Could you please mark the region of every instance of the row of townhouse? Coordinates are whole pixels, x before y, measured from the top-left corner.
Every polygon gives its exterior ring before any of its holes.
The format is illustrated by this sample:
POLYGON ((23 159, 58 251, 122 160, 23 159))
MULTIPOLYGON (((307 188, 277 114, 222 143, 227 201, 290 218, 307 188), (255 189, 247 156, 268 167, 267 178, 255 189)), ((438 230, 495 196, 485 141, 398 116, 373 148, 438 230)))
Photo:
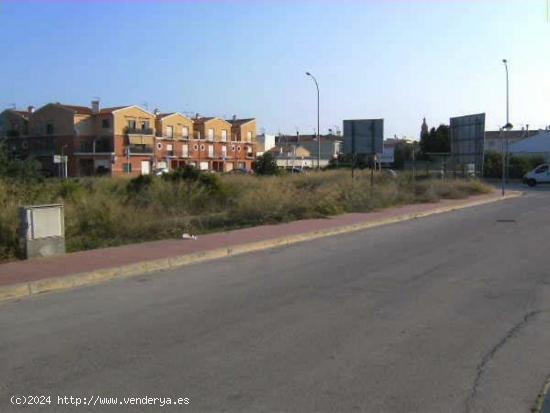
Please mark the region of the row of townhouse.
POLYGON ((36 110, 30 106, 27 112, 8 109, 0 114, 0 138, 3 137, 11 156, 22 158, 33 157, 41 162, 44 171, 51 175, 59 175, 59 164, 54 163, 54 155, 67 156, 67 176, 84 176, 102 174, 117 176, 148 174, 156 170, 170 170, 189 165, 205 170, 225 172, 235 169, 251 169, 255 161, 256 147, 256 119, 234 119, 226 120, 215 117, 199 117, 189 118, 177 112, 161 113, 157 110, 152 113, 136 105, 106 108, 100 108, 99 101, 93 101, 90 107, 50 103, 36 110))

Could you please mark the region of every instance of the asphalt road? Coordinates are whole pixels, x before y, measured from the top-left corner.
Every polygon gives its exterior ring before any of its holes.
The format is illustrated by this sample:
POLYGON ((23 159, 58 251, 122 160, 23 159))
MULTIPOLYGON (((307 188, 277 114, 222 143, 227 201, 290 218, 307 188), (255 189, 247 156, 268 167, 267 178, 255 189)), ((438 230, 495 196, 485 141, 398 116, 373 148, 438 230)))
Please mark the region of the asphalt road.
POLYGON ((0 412, 129 411, 264 412, 528 412, 550 371, 550 191, 538 188, 522 198, 272 250, 71 291, 0 304, 0 412), (93 399, 97 396, 189 398, 190 404, 181 406, 84 407, 58 406, 57 395, 93 399), (17 407, 10 404, 10 395, 52 395, 51 405, 17 407))

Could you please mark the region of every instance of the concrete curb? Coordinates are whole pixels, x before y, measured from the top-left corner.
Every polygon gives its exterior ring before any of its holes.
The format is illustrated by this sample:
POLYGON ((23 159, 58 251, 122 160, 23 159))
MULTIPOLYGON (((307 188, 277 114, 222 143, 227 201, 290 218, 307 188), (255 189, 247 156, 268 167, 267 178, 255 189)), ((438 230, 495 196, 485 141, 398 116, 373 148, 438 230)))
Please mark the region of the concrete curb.
POLYGON ((57 291, 88 285, 96 284, 110 279, 128 277, 177 268, 184 266, 231 256, 283 246, 330 236, 353 232, 428 216, 505 200, 522 196, 523 192, 510 192, 503 197, 485 199, 469 202, 461 205, 449 206, 418 213, 406 214, 378 221, 361 223, 326 229, 238 245, 155 260, 140 262, 119 267, 102 269, 89 272, 51 278, 4 286, 0 286, 0 301, 21 298, 42 293, 57 291))
POLYGON ((531 412, 536 413, 543 413, 549 409, 550 407, 548 396, 550 389, 550 375, 546 381, 541 391, 538 395, 534 406, 531 410, 531 412))

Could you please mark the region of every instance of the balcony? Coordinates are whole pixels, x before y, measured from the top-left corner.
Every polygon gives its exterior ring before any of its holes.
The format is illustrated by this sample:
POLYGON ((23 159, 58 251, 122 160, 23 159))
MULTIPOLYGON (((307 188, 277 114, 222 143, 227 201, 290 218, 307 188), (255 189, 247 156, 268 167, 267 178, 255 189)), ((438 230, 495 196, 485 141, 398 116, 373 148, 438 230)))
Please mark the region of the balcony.
POLYGON ((97 153, 113 153, 114 151, 113 143, 109 141, 97 140, 98 141, 86 142, 80 142, 80 146, 79 151, 81 153, 88 153, 92 154, 97 153))
POLYGON ((139 128, 127 127, 124 129, 124 133, 130 135, 154 135, 154 131, 153 128, 139 128))
POLYGON ((168 140, 183 140, 198 139, 191 135, 184 135, 180 133, 178 134, 175 133, 171 136, 167 135, 163 135, 158 138, 160 138, 168 140))
POLYGON ((129 155, 153 155, 154 151, 154 150, 153 146, 143 145, 129 145, 128 147, 128 151, 129 155))

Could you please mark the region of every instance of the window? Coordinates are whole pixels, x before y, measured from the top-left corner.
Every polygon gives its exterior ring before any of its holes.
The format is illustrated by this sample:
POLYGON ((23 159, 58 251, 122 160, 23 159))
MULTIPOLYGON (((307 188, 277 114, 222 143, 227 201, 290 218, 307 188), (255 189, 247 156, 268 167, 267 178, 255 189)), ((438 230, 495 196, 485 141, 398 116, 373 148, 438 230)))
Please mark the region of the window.
POLYGON ((212 145, 208 145, 208 156, 212 158, 213 156, 214 158, 214 146, 212 145))
POLYGON ((141 129, 144 130, 149 129, 149 121, 147 120, 141 122, 141 129))
POLYGON ((189 130, 188 127, 184 127, 186 126, 182 127, 182 135, 184 138, 188 138, 189 134, 189 130))
POLYGON ((196 143, 193 147, 193 150, 196 151, 200 148, 199 147, 196 143))
POLYGON ((189 156, 189 146, 188 144, 184 144, 183 146, 182 144, 182 157, 186 158, 187 157, 189 156))
POLYGON ((128 120, 128 128, 131 130, 135 130, 136 128, 136 121, 134 120, 128 120))
POLYGON ((222 142, 226 142, 227 140, 227 130, 222 130, 221 133, 221 140, 222 142))
POLYGON ((238 146, 237 149, 238 152, 241 152, 241 146, 238 146))
POLYGON ((167 151, 172 151, 173 149, 173 145, 171 144, 167 144, 166 147, 167 151))
POLYGON ((252 132, 250 131, 248 132, 247 133, 247 141, 250 142, 252 141, 252 132))
POLYGON ((535 173, 538 174, 548 172, 548 165, 543 165, 541 166, 535 170, 535 173))
POLYGON ((132 171, 132 167, 131 163, 125 163, 123 164, 124 172, 129 173, 133 172, 132 171))
POLYGON ((208 140, 209 140, 213 141, 214 139, 214 130, 213 128, 209 128, 208 131, 208 140))
POLYGON ((221 149, 221 153, 223 158, 226 158, 227 154, 227 147, 224 145, 222 145, 221 149))
POLYGON ((167 126, 166 129, 166 136, 171 139, 173 138, 174 132, 174 127, 172 126, 167 126))
POLYGON ((102 119, 102 128, 106 128, 104 129, 110 128, 110 124, 109 119, 102 119))
POLYGON ((54 133, 54 127, 53 123, 47 123, 46 126, 46 134, 48 134, 50 135, 54 133))
POLYGON ((206 145, 202 144, 200 146, 200 151, 205 151, 205 146, 206 145))
POLYGON ((157 148, 158 150, 162 150, 163 146, 161 142, 158 142, 157 144, 157 148))

